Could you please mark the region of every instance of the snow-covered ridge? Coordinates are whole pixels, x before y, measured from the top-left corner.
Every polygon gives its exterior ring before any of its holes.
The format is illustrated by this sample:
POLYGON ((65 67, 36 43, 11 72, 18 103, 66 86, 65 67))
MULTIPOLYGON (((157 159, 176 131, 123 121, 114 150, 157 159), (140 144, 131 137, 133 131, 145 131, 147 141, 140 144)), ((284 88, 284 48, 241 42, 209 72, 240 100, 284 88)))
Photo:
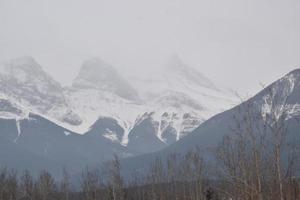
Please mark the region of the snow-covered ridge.
POLYGON ((152 119, 156 137, 166 144, 170 143, 170 138, 174 138, 175 141, 186 135, 204 121, 215 114, 229 108, 234 105, 234 96, 226 91, 217 87, 213 82, 197 71, 184 64, 177 56, 171 58, 160 74, 155 77, 155 81, 139 81, 139 79, 128 80, 110 65, 98 58, 93 58, 84 62, 78 75, 71 86, 64 88, 42 70, 41 66, 32 58, 18 58, 0 65, 0 94, 21 105, 28 112, 37 113, 57 124, 70 130, 82 134, 88 132, 99 118, 107 117, 115 120, 124 130, 122 138, 117 140, 115 133, 111 130, 107 130, 103 136, 125 146, 129 143, 129 134, 133 128, 146 119, 152 119))

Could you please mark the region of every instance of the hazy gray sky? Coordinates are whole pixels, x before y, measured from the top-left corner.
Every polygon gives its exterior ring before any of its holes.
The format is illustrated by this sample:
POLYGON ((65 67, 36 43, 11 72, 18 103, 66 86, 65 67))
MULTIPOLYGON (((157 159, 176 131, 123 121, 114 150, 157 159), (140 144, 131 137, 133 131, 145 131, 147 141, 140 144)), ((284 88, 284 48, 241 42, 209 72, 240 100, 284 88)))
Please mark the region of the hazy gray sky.
POLYGON ((168 59, 169 54, 178 53, 186 63, 198 69, 219 84, 235 89, 243 93, 252 93, 260 88, 259 82, 269 83, 300 65, 300 5, 299 0, 0 0, 0 60, 4 60, 25 55, 33 56, 51 75, 63 84, 68 84, 76 75, 82 61, 92 56, 97 56, 116 66, 121 71, 137 71, 149 67, 157 68, 168 59))

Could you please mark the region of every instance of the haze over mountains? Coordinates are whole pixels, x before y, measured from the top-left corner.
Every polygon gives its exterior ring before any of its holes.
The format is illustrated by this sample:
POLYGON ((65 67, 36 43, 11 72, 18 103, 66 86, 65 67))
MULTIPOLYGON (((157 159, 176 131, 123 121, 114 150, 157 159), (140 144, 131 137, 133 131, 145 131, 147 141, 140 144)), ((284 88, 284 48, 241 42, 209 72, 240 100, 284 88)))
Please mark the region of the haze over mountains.
POLYGON ((233 106, 235 102, 235 97, 231 92, 218 87, 202 74, 184 64, 178 56, 173 56, 159 74, 151 80, 134 79, 128 80, 124 77, 109 64, 98 58, 92 58, 83 62, 81 69, 71 86, 63 87, 42 70, 41 66, 32 57, 18 58, 4 63, 0 65, 1 127, 1 136, 5 145, 1 147, 3 152, 10 152, 3 157, 3 162, 13 166, 22 161, 13 159, 19 154, 26 154, 28 158, 18 166, 25 168, 30 166, 32 160, 46 160, 51 163, 65 164, 68 160, 68 166, 82 167, 89 163, 99 162, 108 159, 115 153, 123 157, 138 155, 159 150, 177 141, 186 135, 208 118, 233 106))

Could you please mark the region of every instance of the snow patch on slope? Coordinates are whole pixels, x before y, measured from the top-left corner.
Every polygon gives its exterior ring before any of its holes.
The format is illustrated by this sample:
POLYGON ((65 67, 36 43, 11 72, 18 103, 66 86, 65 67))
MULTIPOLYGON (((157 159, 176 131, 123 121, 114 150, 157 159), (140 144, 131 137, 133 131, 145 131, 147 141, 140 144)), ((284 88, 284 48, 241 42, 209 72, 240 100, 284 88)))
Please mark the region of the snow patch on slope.
POLYGON ((108 129, 106 129, 106 131, 103 136, 108 139, 114 142, 120 142, 116 133, 108 129))
POLYGON ((17 141, 19 138, 21 134, 21 132, 20 121, 18 120, 16 120, 17 133, 17 137, 15 138, 14 143, 17 143, 17 141))

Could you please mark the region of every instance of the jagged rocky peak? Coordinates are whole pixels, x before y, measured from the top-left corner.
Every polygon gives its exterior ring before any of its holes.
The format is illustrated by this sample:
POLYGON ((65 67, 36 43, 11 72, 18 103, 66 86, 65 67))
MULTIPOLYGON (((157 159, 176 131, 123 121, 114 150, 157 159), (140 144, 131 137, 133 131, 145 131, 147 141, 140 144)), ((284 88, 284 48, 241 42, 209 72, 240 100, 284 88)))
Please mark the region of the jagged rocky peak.
POLYGON ((217 90, 217 89, 215 85, 211 80, 201 73, 200 72, 184 63, 180 57, 176 54, 172 54, 174 55, 171 55, 165 66, 166 74, 168 77, 172 76, 176 76, 177 79, 187 80, 191 83, 199 86, 211 89, 217 90))
POLYGON ((78 76, 75 79, 72 86, 76 88, 92 88, 108 92, 111 92, 125 99, 134 100, 138 99, 137 93, 133 87, 123 78, 113 66, 98 58, 92 58, 83 62, 83 63, 78 76))

